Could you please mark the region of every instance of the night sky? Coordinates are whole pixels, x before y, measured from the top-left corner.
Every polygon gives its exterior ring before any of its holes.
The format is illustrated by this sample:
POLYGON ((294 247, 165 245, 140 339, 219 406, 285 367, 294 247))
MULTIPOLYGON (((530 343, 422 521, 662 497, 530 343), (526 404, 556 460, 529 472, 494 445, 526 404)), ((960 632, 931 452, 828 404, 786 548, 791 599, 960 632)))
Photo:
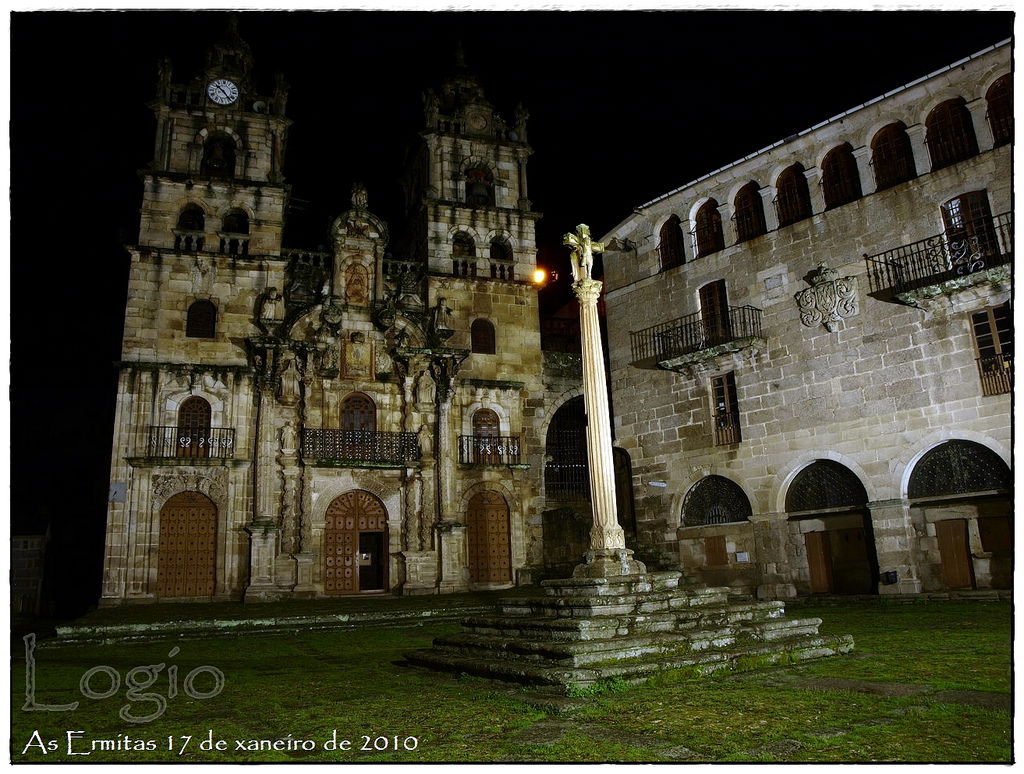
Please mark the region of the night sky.
MULTIPOLYGON (((367 183, 371 211, 395 223, 403 142, 422 127, 421 93, 450 73, 459 41, 491 102, 508 119, 519 100, 529 109, 529 193, 535 209, 545 214, 538 227, 539 263, 562 272, 559 281, 541 292, 545 310, 564 298, 569 272, 561 235, 586 221, 597 238, 637 206, 741 157, 1011 36, 1013 16, 1007 12, 780 12, 714 11, 626 12, 262 12, 239 13, 239 31, 253 51, 257 84, 267 94, 277 70, 291 83, 287 114, 293 119, 285 166, 293 197, 308 203, 285 240, 296 247, 326 244, 328 222, 347 207, 353 180, 367 183)), ((154 97, 157 62, 170 55, 176 82, 186 82, 200 71, 207 47, 225 32, 226 13, 178 11, 22 12, 11 14, 11 512, 15 532, 32 532, 51 524, 49 592, 62 616, 81 612, 99 596, 115 383, 128 271, 127 245, 137 238, 142 169, 151 161, 155 121, 147 103, 154 97)))

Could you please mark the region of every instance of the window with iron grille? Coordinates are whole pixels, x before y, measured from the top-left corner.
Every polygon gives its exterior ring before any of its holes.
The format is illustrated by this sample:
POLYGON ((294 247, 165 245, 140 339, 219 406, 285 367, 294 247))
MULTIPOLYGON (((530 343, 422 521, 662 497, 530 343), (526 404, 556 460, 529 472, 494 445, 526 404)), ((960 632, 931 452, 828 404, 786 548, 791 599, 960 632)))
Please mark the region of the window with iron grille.
POLYGON ((724 239, 720 214, 718 210, 718 204, 716 200, 710 199, 698 210, 695 220, 695 238, 698 256, 702 257, 724 249, 724 239))
POLYGON ((691 487, 685 496, 682 509, 684 526, 701 526, 749 521, 753 512, 748 499, 742 489, 734 482, 721 476, 710 475, 703 478, 691 487))
POLYGON ((186 337, 193 338, 214 338, 216 334, 216 323, 217 309, 210 300, 201 299, 192 303, 187 311, 186 328, 186 337))
POLYGON ((366 432, 371 433, 376 431, 376 407, 372 399, 361 393, 354 393, 345 398, 341 406, 341 430, 349 432, 366 432))
POLYGON ((998 306, 971 313, 971 325, 975 345, 983 395, 987 396, 1010 393, 1012 385, 1013 331, 1012 313, 1008 302, 998 306))
POLYGON ((474 320, 471 326, 471 352, 477 354, 495 354, 496 350, 495 333, 494 325, 488 320, 481 318, 474 320))
POLYGON ((847 142, 830 151, 822 161, 822 184, 826 208, 833 208, 861 198, 862 194, 862 189, 856 162, 852 148, 847 142))
POLYGON ((777 209, 780 228, 789 225, 811 216, 812 212, 810 196, 807 182, 802 165, 794 164, 782 172, 776 182, 777 196, 775 201, 777 209))
POLYGON ((926 119, 926 141, 932 163, 932 171, 937 170, 977 154, 978 147, 971 116, 962 97, 942 103, 932 110, 926 119))
POLYGON ((959 256, 973 256, 981 260, 999 255, 999 244, 989 205, 987 191, 981 190, 963 193, 944 203, 941 208, 945 231, 946 244, 955 262, 959 256))
POLYGON ((988 119, 991 127, 995 147, 1012 142, 1013 136, 1013 106, 1012 75, 1008 74, 999 78, 989 89, 986 95, 988 119))
POLYGON ((734 374, 732 372, 716 377, 712 381, 712 395, 714 407, 715 445, 726 445, 739 443, 741 438, 738 403, 734 374))
POLYGON ((847 507, 857 507, 868 503, 868 497, 864 486, 855 474, 843 465, 831 460, 816 460, 801 470, 794 478, 787 492, 785 507, 787 512, 799 512, 847 507))
POLYGON ((916 169, 911 142, 903 123, 897 122, 882 128, 872 139, 872 165, 874 169, 877 190, 883 190, 916 177, 916 169))
POLYGON ((759 192, 761 186, 756 182, 752 181, 739 190, 734 200, 734 216, 737 232, 737 242, 743 242, 764 234, 767 230, 762 198, 759 192))
POLYGON ((1006 463, 993 451, 977 443, 963 440, 951 440, 938 445, 925 453, 914 467, 908 486, 908 497, 913 499, 991 491, 1009 490, 1012 484, 1012 475, 1006 463))
POLYGON ((676 215, 672 215, 661 228, 659 236, 660 240, 659 249, 661 260, 661 268, 664 270, 681 265, 686 261, 683 246, 683 236, 680 224, 680 220, 676 215))

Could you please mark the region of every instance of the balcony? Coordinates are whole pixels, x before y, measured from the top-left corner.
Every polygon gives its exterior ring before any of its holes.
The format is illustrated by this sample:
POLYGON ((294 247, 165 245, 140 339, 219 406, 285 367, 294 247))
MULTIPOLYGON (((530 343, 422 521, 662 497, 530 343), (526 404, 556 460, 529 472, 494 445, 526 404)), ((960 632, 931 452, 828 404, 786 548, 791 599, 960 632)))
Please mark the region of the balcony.
POLYGON ((728 308, 726 315, 705 318, 699 313, 689 315, 639 331, 631 332, 632 365, 641 368, 659 368, 669 370, 680 370, 684 367, 709 360, 720 355, 752 347, 767 346, 761 330, 761 310, 748 306, 728 308))
POLYGON ((982 396, 991 396, 1010 393, 1012 388, 1012 355, 1005 353, 1000 353, 995 355, 981 358, 977 360, 982 387, 982 396))
POLYGON ((468 436, 464 435, 459 437, 459 460, 460 464, 483 465, 521 465, 521 445, 519 437, 483 436, 468 436))
POLYGON ((203 428, 168 426, 149 426, 147 455, 150 457, 188 459, 230 459, 234 457, 235 428, 203 428))
POLYGON ((741 436, 739 418, 739 414, 724 412, 720 412, 716 414, 714 423, 715 427, 715 444, 719 446, 730 445, 741 442, 741 436))
POLYGON ((984 282, 991 278, 993 272, 1000 274, 1007 271, 999 268, 1008 265, 1012 261, 1013 241, 1012 212, 970 223, 955 233, 947 232, 870 256, 865 255, 871 294, 879 298, 916 306, 920 299, 941 295, 984 282))
POLYGON ((302 454, 304 459, 318 465, 344 467, 405 467, 419 461, 421 453, 416 432, 349 431, 337 429, 306 429, 302 431, 302 454))

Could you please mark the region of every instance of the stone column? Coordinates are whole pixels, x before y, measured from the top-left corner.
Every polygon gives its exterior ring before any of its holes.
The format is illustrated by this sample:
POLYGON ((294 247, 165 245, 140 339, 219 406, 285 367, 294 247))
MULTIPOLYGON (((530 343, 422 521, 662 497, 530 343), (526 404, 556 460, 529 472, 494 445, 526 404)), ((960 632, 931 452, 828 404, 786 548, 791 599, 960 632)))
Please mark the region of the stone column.
POLYGON ((994 145, 994 140, 990 124, 988 120, 987 113, 988 109, 987 100, 982 97, 966 104, 971 114, 974 130, 976 136, 979 152, 984 152, 992 149, 994 145))
POLYGON ((910 141, 914 159, 917 177, 930 171, 932 166, 929 152, 925 141, 926 135, 926 127, 922 124, 917 124, 908 127, 906 131, 910 141))
POLYGON ((778 214, 774 202, 777 195, 777 190, 771 186, 767 186, 757 190, 762 199, 762 205, 764 213, 767 233, 777 230, 779 226, 778 221, 778 214))
POLYGON ((811 203, 812 214, 817 214, 825 211, 826 207, 823 188, 821 184, 822 172, 819 167, 814 167, 804 170, 803 173, 807 181, 811 203))
POLYGON ((896 579, 894 583, 881 582, 878 589, 880 594, 912 594, 921 592, 922 588, 913 548, 918 542, 910 517, 909 505, 903 500, 888 500, 868 503, 880 574, 884 580, 886 572, 896 572, 896 579))
POLYGON ((872 153, 871 148, 867 146, 863 146, 852 150, 857 166, 861 184, 861 190, 863 195, 867 195, 877 190, 877 184, 874 177, 871 163, 872 153))
POLYGON ((563 243, 570 245, 574 281, 573 290, 580 302, 584 402, 587 418, 587 448, 593 519, 590 547, 583 564, 575 568, 573 577, 603 577, 646 573, 646 566, 631 557, 633 552, 625 547, 624 533, 618 522, 617 516, 608 396, 597 308, 602 283, 589 277, 593 262, 592 250, 603 251, 603 244, 591 242, 588 226, 580 224, 575 234, 566 234, 563 243))
POLYGON ((254 482, 252 523, 246 530, 250 537, 250 559, 249 582, 244 594, 245 601, 271 601, 280 597, 275 578, 275 562, 281 530, 275 517, 275 481, 277 470, 275 449, 277 438, 276 428, 275 393, 278 365, 275 361, 277 353, 268 348, 256 374, 257 414, 253 472, 254 482))

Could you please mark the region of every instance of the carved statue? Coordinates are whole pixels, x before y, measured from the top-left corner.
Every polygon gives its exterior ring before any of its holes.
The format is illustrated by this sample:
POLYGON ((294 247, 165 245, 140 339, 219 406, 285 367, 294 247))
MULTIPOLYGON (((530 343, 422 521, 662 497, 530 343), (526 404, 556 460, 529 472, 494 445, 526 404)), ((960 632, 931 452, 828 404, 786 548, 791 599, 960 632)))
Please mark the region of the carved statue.
POLYGON ((427 89, 423 96, 424 107, 426 124, 427 128, 435 128, 439 114, 439 98, 432 89, 427 89))
POLYGON ((362 210, 367 210, 368 206, 368 192, 366 186, 360 182, 355 182, 352 187, 351 201, 353 209, 362 210))
POLYGON ((517 104, 514 112, 515 126, 515 130, 518 136, 519 142, 526 142, 526 123, 529 118, 529 113, 521 102, 517 104))
POLYGON ((575 234, 569 233, 564 236, 563 244, 570 246, 570 254, 574 281, 590 280, 593 263, 593 252, 604 252, 604 243, 592 242, 589 227, 585 224, 579 224, 575 234))
POLYGON ((279 72, 275 74, 275 82, 273 98, 275 112, 279 115, 284 115, 287 103, 289 87, 282 73, 279 72))
POLYGON ((257 319, 262 320, 269 320, 276 321, 282 319, 280 304, 282 297, 277 288, 272 286, 265 289, 261 294, 258 301, 257 319))
POLYGON ((299 378, 294 357, 291 357, 286 363, 282 371, 278 397, 281 402, 287 405, 292 405, 299 399, 299 378))
POLYGON ((280 433, 281 445, 282 450, 291 451, 297 449, 297 434, 294 426, 292 422, 288 421, 283 426, 280 433))
POLYGON ((441 345, 451 337, 454 332, 451 325, 452 321, 452 309, 446 305, 446 299, 443 297, 439 297, 437 302, 431 311, 430 324, 430 333, 431 343, 437 345, 441 345))

